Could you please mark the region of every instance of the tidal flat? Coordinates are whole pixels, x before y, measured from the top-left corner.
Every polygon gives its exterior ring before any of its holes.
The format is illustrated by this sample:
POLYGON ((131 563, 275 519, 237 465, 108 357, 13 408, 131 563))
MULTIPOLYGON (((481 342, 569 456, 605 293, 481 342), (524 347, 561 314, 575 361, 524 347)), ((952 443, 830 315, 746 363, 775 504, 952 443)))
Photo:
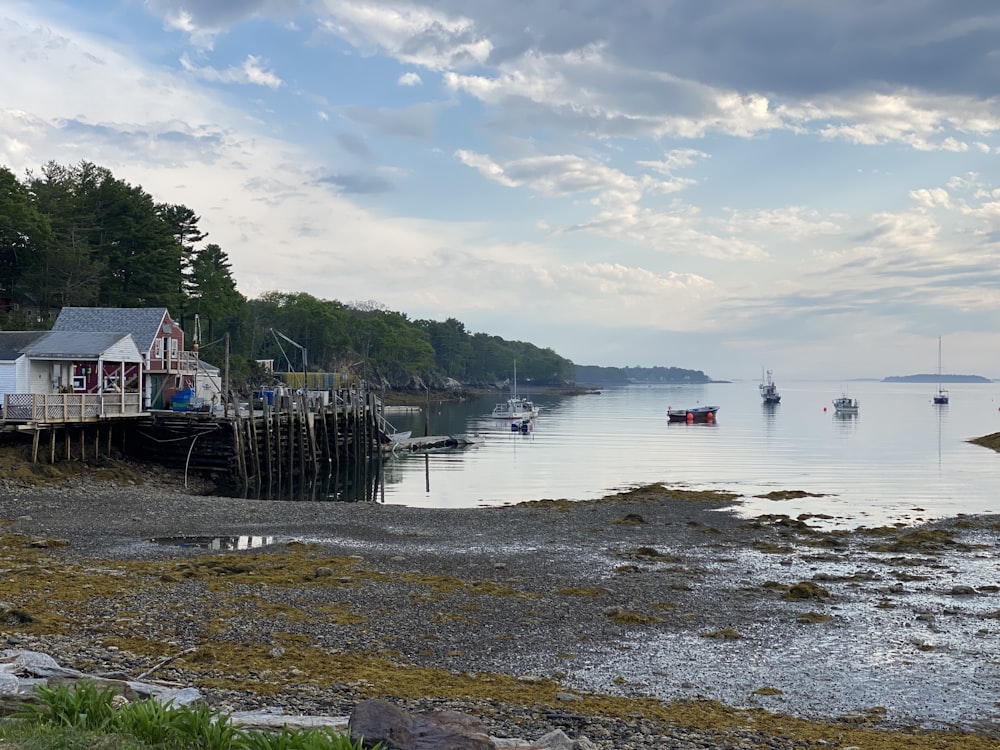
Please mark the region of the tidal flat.
POLYGON ((157 671, 158 678, 200 688, 214 705, 236 711, 275 705, 292 712, 346 716, 361 698, 384 697, 412 710, 447 707, 479 716, 496 736, 534 736, 554 727, 587 736, 600 747, 733 746, 753 740, 774 747, 997 747, 1000 740, 1000 517, 957 517, 922 525, 828 531, 818 519, 774 514, 746 520, 729 510, 733 497, 657 484, 627 488, 599 500, 559 499, 492 508, 437 510, 373 504, 245 500, 198 494, 169 473, 153 470, 99 479, 83 474, 34 486, 9 480, 0 487, 0 561, 5 585, 0 597, 0 633, 10 648, 40 649, 83 671, 139 674, 174 654, 184 654, 157 671))

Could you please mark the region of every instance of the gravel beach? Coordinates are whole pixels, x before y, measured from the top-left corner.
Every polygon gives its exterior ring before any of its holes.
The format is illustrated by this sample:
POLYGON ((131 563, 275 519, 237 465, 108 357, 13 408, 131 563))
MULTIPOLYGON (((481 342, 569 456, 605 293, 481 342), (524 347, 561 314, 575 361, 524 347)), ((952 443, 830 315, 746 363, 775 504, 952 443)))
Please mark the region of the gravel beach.
POLYGON ((363 697, 384 697, 409 710, 449 708, 480 717, 492 736, 534 738, 555 727, 605 748, 999 747, 1000 732, 1000 517, 965 517, 910 527, 825 532, 821 519, 772 515, 746 520, 728 510, 729 498, 657 485, 628 489, 598 501, 555 500, 497 508, 438 510, 385 505, 247 500, 200 495, 169 473, 150 469, 134 484, 84 474, 36 487, 9 481, 0 486, 0 564, 6 579, 0 598, 0 634, 8 647, 40 650, 84 671, 140 674, 172 655, 187 653, 156 671, 158 679, 198 687, 214 705, 232 711, 278 706, 289 713, 347 715, 363 697))

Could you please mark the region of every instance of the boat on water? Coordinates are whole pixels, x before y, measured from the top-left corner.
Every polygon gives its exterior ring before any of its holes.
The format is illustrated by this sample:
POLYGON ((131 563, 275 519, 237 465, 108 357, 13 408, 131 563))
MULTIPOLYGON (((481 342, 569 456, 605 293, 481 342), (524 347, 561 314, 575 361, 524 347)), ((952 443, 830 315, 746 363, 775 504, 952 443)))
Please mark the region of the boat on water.
POLYGON ((765 375, 759 385, 759 390, 764 404, 776 404, 780 403, 781 396, 777 389, 776 385, 773 381, 772 370, 767 370, 765 375))
POLYGON ((516 420, 531 419, 538 416, 539 407, 528 399, 515 396, 503 402, 496 404, 492 412, 492 418, 499 420, 516 420))
POLYGON ((859 400, 844 394, 832 401, 836 415, 855 415, 859 413, 860 404, 859 400))
POLYGON ((517 420, 532 419, 538 416, 540 408, 529 399, 517 396, 517 373, 515 360, 514 367, 514 377, 511 397, 504 402, 496 404, 491 415, 494 420, 517 420))
POLYGON ((933 398, 933 403, 936 405, 948 405, 950 400, 948 391, 942 388, 942 384, 941 380, 942 376, 941 355, 941 337, 939 337, 938 358, 938 391, 933 398))
POLYGON ((715 416, 720 407, 716 406, 707 406, 700 405, 689 408, 675 409, 669 406, 667 411, 668 421, 674 423, 682 422, 687 423, 701 422, 706 423, 713 423, 715 420, 715 416))

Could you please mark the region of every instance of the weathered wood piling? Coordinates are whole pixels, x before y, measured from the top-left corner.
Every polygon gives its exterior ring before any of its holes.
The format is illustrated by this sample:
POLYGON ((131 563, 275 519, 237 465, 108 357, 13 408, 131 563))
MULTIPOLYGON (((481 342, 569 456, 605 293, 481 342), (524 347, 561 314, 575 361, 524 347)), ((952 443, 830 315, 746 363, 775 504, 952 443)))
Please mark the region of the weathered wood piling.
POLYGON ((277 498, 300 497, 304 486, 340 472, 341 468, 381 460, 383 443, 388 439, 384 433, 381 401, 365 388, 349 388, 332 391, 322 397, 298 394, 234 410, 228 417, 204 413, 158 412, 130 424, 127 454, 191 473, 209 474, 227 484, 235 495, 277 498))

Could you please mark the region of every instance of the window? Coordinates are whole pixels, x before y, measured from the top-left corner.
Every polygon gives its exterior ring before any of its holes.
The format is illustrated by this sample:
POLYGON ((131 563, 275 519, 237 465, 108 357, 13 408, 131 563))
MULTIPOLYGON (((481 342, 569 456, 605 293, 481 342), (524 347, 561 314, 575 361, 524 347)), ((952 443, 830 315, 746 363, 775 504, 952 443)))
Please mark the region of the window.
POLYGON ((163 359, 164 350, 163 347, 163 341, 161 338, 157 338, 154 343, 154 349, 153 354, 154 358, 159 359, 163 359))

